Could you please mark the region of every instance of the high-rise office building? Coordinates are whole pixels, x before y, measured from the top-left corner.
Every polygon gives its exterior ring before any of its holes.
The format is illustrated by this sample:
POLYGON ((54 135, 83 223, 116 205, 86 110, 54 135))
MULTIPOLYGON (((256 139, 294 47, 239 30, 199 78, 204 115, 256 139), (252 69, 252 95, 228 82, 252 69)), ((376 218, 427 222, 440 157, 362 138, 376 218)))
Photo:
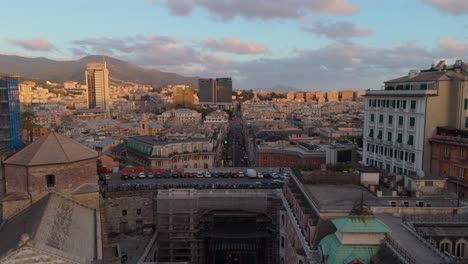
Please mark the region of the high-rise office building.
POLYGON ((86 75, 86 82, 88 89, 88 107, 91 109, 101 109, 106 110, 108 113, 110 109, 109 88, 109 73, 105 62, 99 63, 98 61, 93 63, 88 63, 85 73, 86 75))
POLYGON ((232 78, 218 78, 214 79, 210 78, 205 78, 203 79, 199 79, 199 94, 198 94, 200 105, 205 106, 216 106, 225 109, 230 109, 232 105, 232 78))
POLYGON ((215 103, 215 97, 216 99, 215 92, 215 85, 215 80, 211 78, 202 78, 204 79, 199 79, 199 90, 198 94, 199 100, 200 105, 211 105, 215 103))
POLYGON ((17 79, 9 77, 4 77, 0 76, 0 153, 6 151, 18 150, 22 147, 21 126, 21 120, 19 96, 18 85, 17 79))

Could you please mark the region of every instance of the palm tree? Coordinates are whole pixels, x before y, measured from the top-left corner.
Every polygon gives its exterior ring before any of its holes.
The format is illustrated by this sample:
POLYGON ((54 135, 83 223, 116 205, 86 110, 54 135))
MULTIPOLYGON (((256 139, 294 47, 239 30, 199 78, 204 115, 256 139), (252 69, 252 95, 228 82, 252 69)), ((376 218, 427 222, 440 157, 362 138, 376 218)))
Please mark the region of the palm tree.
POLYGON ((33 140, 33 128, 37 126, 36 125, 34 122, 35 118, 35 114, 31 111, 25 111, 21 113, 21 124, 23 129, 26 129, 27 133, 27 140, 30 144, 33 140))

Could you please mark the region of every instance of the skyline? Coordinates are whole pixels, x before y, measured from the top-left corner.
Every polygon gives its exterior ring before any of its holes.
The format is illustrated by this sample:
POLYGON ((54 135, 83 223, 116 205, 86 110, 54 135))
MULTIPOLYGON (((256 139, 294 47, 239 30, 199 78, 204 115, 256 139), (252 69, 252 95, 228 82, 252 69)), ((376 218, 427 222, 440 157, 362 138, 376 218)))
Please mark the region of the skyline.
POLYGON ((268 88, 277 85, 287 85, 303 90, 379 89, 387 79, 406 74, 410 69, 426 69, 433 62, 443 58, 452 63, 455 59, 467 60, 468 48, 468 2, 451 0, 396 1, 381 3, 358 0, 311 1, 297 0, 288 3, 257 0, 255 6, 244 0, 232 1, 201 0, 141 1, 133 3, 103 1, 98 3, 87 1, 64 3, 60 1, 50 1, 46 7, 39 2, 25 0, 9 4, 4 16, 5 21, 16 19, 17 22, 1 30, 3 37, 0 41, 0 53, 32 57, 45 57, 58 60, 70 60, 93 54, 104 54, 144 67, 151 67, 188 76, 232 76, 234 89, 268 88), (22 13, 22 19, 17 21, 18 13, 22 13), (106 9, 110 12, 98 12, 106 9))

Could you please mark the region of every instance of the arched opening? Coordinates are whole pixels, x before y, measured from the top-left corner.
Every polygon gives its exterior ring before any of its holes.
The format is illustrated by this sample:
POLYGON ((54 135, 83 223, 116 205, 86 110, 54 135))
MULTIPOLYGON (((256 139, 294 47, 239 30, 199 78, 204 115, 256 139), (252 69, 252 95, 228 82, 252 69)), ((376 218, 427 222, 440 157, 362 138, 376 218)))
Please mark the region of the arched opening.
POLYGON ((465 254, 466 250, 466 243, 462 242, 458 242, 456 245, 456 248, 455 253, 456 257, 464 258, 466 253, 465 254))

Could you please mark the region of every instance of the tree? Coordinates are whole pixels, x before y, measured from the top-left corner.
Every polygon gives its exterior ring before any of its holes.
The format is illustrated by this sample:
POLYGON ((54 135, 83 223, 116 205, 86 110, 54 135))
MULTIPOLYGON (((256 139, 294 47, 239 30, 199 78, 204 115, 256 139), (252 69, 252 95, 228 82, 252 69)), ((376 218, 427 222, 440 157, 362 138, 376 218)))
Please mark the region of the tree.
POLYGON ((26 129, 27 133, 27 140, 30 144, 33 140, 33 129, 37 126, 35 123, 35 118, 36 118, 35 114, 31 111, 25 111, 21 113, 21 124, 23 129, 26 129))

